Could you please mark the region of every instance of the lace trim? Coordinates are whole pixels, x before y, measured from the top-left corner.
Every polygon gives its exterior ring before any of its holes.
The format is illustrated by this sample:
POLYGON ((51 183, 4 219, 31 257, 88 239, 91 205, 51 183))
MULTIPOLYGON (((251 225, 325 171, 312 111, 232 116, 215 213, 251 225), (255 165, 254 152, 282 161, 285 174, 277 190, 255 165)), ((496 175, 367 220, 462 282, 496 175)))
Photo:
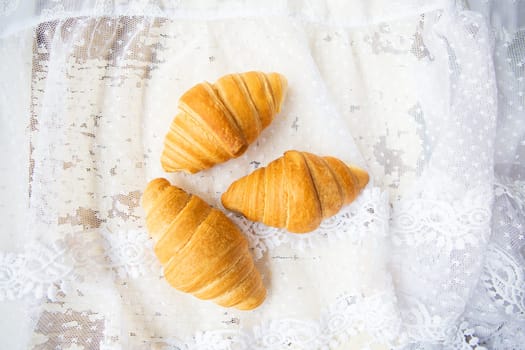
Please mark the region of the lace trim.
MULTIPOLYGON (((160 274, 161 268, 153 252, 153 242, 145 232, 137 230, 114 232, 103 230, 69 234, 53 243, 46 243, 38 240, 28 245, 23 253, 17 254, 0 252, 0 300, 9 299, 19 299, 29 294, 38 299, 44 296, 54 301, 59 292, 66 293, 72 282, 84 280, 85 276, 93 276, 104 270, 113 272, 117 279, 136 278, 152 271, 160 274)), ((370 239, 370 233, 377 233, 382 235, 386 234, 388 212, 386 195, 377 188, 365 190, 352 204, 346 207, 337 215, 323 223, 319 229, 307 235, 296 235, 252 222, 242 217, 231 215, 248 237, 251 249, 256 259, 260 259, 266 251, 285 243, 302 250, 312 247, 324 240, 335 240, 350 236, 355 245, 365 239, 370 239)))
POLYGON ((490 193, 483 191, 472 190, 461 200, 445 201, 420 198, 405 200, 396 203, 391 222, 391 231, 392 241, 395 246, 401 246, 416 247, 430 244, 445 251, 451 251, 455 249, 463 250, 467 245, 479 246, 487 241, 487 231, 490 225, 491 214, 490 201, 490 193))
POLYGON ((475 336, 476 331, 474 327, 466 321, 460 321, 454 336, 452 337, 450 341, 446 342, 447 349, 454 350, 488 350, 485 347, 480 345, 480 339, 475 336))
MULTIPOLYGON (((456 193, 447 200, 432 200, 425 198, 417 198, 395 202, 393 211, 390 231, 394 248, 392 264, 394 271, 402 271, 404 279, 398 279, 397 289, 402 317, 409 341, 416 344, 448 343, 457 338, 454 334, 458 331, 460 312, 452 312, 448 310, 463 310, 469 290, 459 283, 468 279, 474 283, 481 270, 480 261, 471 261, 471 256, 477 256, 485 246, 490 235, 491 204, 491 191, 488 187, 471 189, 458 198, 456 193), (436 271, 434 266, 450 266, 450 268, 436 271), (423 286, 427 283, 436 287, 428 290, 423 286), (407 281, 420 281, 421 287, 407 281), (405 261, 413 261, 410 265, 405 261)), ((432 194, 431 198, 447 198, 447 193, 441 193, 441 197, 432 194)))
POLYGON ((122 232, 118 233, 102 232, 102 235, 95 231, 67 235, 63 238, 52 243, 45 243, 39 240, 30 243, 21 254, 0 252, 0 301, 6 299, 19 299, 26 296, 31 296, 38 299, 45 297, 53 301, 57 299, 59 293, 67 294, 75 282, 83 282, 87 279, 97 278, 104 271, 114 273, 116 278, 137 277, 149 270, 160 273, 161 269, 153 253, 151 240, 145 232, 137 231, 122 232))
POLYGON ((502 308, 506 314, 511 315, 520 320, 525 321, 525 271, 520 265, 512 256, 502 249, 490 244, 487 254, 485 266, 481 280, 489 295, 494 304, 502 308))
MULTIPOLYGON (((75 288, 82 288, 83 284, 90 285, 109 272, 115 278, 136 278, 150 270, 160 274, 161 268, 153 254, 152 241, 145 232, 139 230, 116 232, 94 230, 70 234, 52 244, 36 241, 27 246, 25 252, 18 254, 0 253, 0 299, 15 299, 27 296, 56 300, 75 288)), ((222 330, 200 331, 188 339, 162 339, 159 343, 179 349, 203 349, 212 350, 301 348, 310 349, 328 349, 337 348, 351 337, 359 335, 362 347, 384 344, 392 345, 398 337, 401 325, 394 295, 387 291, 367 296, 344 293, 332 304, 321 311, 319 319, 302 320, 290 318, 264 321, 252 329, 240 330, 222 330)), ((374 239, 370 235, 376 233, 382 237, 387 231, 388 204, 386 194, 375 188, 364 190, 352 205, 348 206, 339 214, 326 222, 308 238, 303 235, 294 235, 281 230, 269 229, 255 232, 260 225, 239 217, 235 218, 244 222, 246 231, 254 252, 263 253, 284 243, 303 249, 313 246, 322 241, 351 237, 353 242, 360 242, 365 239, 374 239)), ((114 337, 107 336, 100 349, 114 349, 119 347, 114 337)))
POLYGON ((444 349, 451 350, 488 350, 480 344, 480 340, 476 335, 476 329, 469 322, 464 319, 457 320, 453 317, 448 318, 444 318, 437 315, 432 315, 430 311, 423 303, 419 302, 413 308, 404 313, 404 316, 410 318, 410 325, 403 324, 406 328, 410 341, 413 342, 408 349, 428 349, 433 348, 428 342, 433 343, 442 342, 444 349))
POLYGON ((416 342, 416 343, 429 341, 436 342, 442 342, 448 338, 448 334, 450 334, 450 327, 455 325, 455 318, 445 318, 430 311, 426 304, 415 298, 410 298, 410 300, 413 305, 411 307, 402 309, 402 317, 407 335, 411 342, 416 342))
MULTIPOLYGON (((229 350, 248 349, 252 350, 275 349, 335 349, 352 337, 357 335, 364 336, 360 348, 365 349, 375 344, 388 345, 393 348, 400 329, 400 321, 395 310, 395 301, 392 296, 385 293, 378 293, 369 296, 345 294, 340 295, 334 303, 322 310, 318 320, 303 320, 288 318, 265 321, 251 329, 243 330, 212 330, 196 332, 190 339, 171 338, 159 340, 163 345, 182 350, 204 349, 209 350, 229 350)), ((100 349, 114 349, 115 344, 107 340, 100 349)), ((152 342, 152 339, 144 339, 145 343, 152 342)))
POLYGON ((253 222, 238 214, 228 213, 229 217, 241 228, 249 240, 251 249, 256 259, 260 259, 265 252, 286 243, 296 249, 303 250, 314 246, 327 239, 331 241, 350 237, 353 244, 357 244, 364 239, 370 239, 370 233, 377 234, 385 237, 388 230, 388 224, 387 220, 389 213, 387 194, 378 188, 367 188, 359 195, 353 203, 345 207, 336 215, 322 222, 319 228, 307 234, 293 234, 281 229, 272 228, 257 222, 253 222))

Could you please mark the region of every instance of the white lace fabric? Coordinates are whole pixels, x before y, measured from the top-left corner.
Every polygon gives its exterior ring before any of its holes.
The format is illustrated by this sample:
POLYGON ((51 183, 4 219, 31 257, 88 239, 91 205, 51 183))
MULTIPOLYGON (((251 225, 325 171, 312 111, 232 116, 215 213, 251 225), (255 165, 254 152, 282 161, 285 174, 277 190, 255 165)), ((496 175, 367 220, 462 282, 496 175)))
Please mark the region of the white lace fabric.
POLYGON ((4 157, 1 192, 0 303, 3 312, 13 314, 13 321, 0 323, 5 347, 40 349, 341 349, 388 348, 439 349, 515 349, 525 342, 525 274, 523 157, 524 135, 523 60, 524 54, 523 1, 512 1, 514 12, 488 2, 416 1, 285 2, 251 3, 227 2, 77 1, 7 2, 0 2, 0 35, 1 147, 4 157), (161 175, 225 211, 243 230, 269 293, 264 305, 250 313, 225 309, 173 290, 164 280, 145 229, 140 197, 147 181, 161 175), (242 157, 194 175, 163 173, 159 160, 163 138, 177 107, 177 97, 197 82, 251 69, 282 72, 289 80, 289 90, 281 113, 242 157), (224 210, 218 199, 231 182, 278 157, 289 148, 332 155, 368 169, 373 179, 357 200, 311 234, 297 235, 266 227, 224 210))

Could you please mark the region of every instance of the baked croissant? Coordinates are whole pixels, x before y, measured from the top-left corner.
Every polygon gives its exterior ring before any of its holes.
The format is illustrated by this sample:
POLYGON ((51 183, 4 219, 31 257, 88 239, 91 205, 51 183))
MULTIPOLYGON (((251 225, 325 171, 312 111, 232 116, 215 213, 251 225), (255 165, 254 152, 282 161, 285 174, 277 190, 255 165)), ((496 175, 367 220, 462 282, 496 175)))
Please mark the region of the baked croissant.
POLYGON ((284 228, 291 232, 298 233, 310 232, 318 227, 323 219, 333 216, 345 205, 353 201, 370 180, 367 172, 357 167, 347 165, 340 160, 332 157, 321 157, 307 152, 287 151, 283 156, 269 163, 266 167, 260 168, 231 184, 221 198, 224 207, 233 211, 241 213, 249 219, 261 222, 269 226, 284 228))
POLYGON ((190 293, 201 299, 211 299, 218 304, 225 307, 233 307, 243 310, 254 309, 264 301, 266 293, 262 280, 249 252, 247 241, 237 227, 220 211, 211 207, 199 197, 187 193, 181 189, 171 185, 166 179, 159 178, 151 181, 145 190, 142 201, 146 214, 146 225, 149 233, 155 242, 154 251, 164 268, 164 274, 167 281, 178 290, 190 293))
POLYGON ((195 173, 227 160, 240 156, 246 149, 271 122, 280 109, 285 95, 287 84, 285 77, 277 73, 248 72, 246 73, 225 75, 213 84, 205 82, 196 85, 183 94, 179 101, 179 112, 172 122, 164 143, 164 147, 161 157, 161 163, 164 169, 170 172, 183 170, 191 173, 195 173))

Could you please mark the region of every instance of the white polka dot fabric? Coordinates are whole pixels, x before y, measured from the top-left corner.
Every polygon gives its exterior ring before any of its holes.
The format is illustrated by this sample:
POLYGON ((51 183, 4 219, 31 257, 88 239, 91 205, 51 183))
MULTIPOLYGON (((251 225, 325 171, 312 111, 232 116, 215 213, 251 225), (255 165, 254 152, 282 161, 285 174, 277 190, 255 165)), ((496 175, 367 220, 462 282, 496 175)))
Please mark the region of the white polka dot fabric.
POLYGON ((386 349, 516 349, 525 339, 523 326, 525 274, 523 156, 524 2, 520 1, 408 1, 220 1, 8 1, 0 2, 0 105, 2 162, 0 260, 0 310, 13 318, 0 321, 3 346, 12 349, 386 349), (146 183, 160 176, 222 210, 242 229, 268 292, 266 302, 256 310, 245 312, 224 308, 177 291, 166 283, 146 231, 140 201, 146 183), (165 135, 178 107, 178 98, 189 88, 202 81, 213 82, 224 74, 251 70, 280 72, 288 78, 288 89, 281 113, 242 156, 193 175, 164 172, 159 162, 165 135), (358 198, 310 234, 296 235, 253 222, 221 207, 220 196, 231 183, 292 149, 333 156, 368 170, 372 179, 358 198))

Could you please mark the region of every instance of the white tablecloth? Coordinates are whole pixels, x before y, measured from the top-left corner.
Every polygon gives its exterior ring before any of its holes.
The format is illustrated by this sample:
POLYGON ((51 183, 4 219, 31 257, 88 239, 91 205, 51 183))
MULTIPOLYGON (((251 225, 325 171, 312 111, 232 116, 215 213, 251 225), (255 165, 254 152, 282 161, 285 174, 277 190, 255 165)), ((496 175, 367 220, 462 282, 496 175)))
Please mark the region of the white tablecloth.
POLYGON ((333 349, 390 348, 421 349, 517 349, 525 340, 525 186, 523 181, 525 148, 524 75, 525 60, 524 1, 385 1, 246 1, 0 1, 0 146, 3 154, 1 195, 0 276, 1 348, 18 349, 333 349), (311 234, 297 235, 259 225, 225 211, 243 230, 269 293, 263 306, 249 313, 225 309, 174 290, 165 283, 145 229, 140 197, 147 181, 160 175, 220 208, 219 196, 234 180, 273 160, 289 148, 335 156, 368 169, 372 180, 359 198, 311 234), (178 96, 203 79, 212 82, 224 74, 250 70, 277 71, 288 77, 289 89, 281 114, 243 156, 195 175, 163 173, 159 160, 163 138, 176 111, 178 96))

